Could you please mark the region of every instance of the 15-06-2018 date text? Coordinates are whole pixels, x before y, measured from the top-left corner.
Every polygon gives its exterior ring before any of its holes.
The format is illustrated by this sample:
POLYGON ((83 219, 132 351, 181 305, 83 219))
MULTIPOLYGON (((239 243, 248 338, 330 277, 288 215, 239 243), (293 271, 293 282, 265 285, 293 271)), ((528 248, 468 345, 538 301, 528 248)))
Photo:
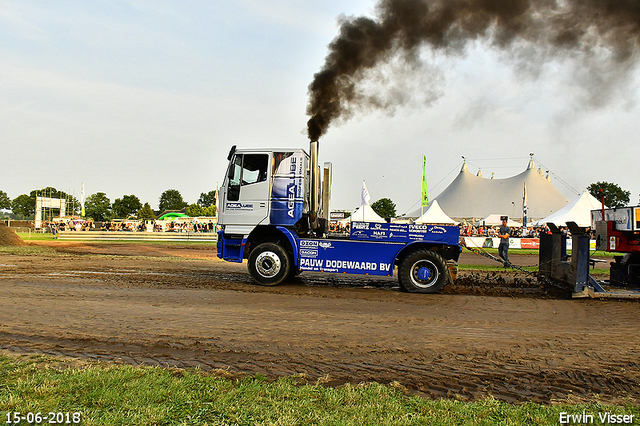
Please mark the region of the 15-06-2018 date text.
POLYGON ((17 424, 25 421, 28 424, 80 424, 82 420, 82 414, 79 412, 49 412, 45 413, 37 412, 29 412, 25 413, 19 412, 8 412, 6 415, 6 420, 5 424, 17 424))

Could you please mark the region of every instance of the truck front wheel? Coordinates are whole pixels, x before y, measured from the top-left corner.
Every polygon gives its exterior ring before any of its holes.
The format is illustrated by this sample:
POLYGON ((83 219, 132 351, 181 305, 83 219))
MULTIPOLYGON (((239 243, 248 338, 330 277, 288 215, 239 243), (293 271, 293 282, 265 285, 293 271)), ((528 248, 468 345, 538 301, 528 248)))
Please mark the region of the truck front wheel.
POLYGON ((291 261, 285 249, 278 245, 273 243, 262 243, 252 250, 248 259, 248 270, 252 277, 261 285, 273 286, 282 282, 289 274, 291 267, 291 261))
POLYGON ((401 263, 398 270, 398 276, 401 289, 411 293, 435 293, 440 291, 446 283, 448 271, 444 259, 438 254, 430 250, 422 249, 410 253, 401 263))

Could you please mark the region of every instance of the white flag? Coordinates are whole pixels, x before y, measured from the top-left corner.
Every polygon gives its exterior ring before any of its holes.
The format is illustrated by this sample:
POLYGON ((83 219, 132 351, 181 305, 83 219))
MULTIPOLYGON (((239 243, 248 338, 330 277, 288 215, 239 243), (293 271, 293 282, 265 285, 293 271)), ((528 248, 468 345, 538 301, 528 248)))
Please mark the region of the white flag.
POLYGON ((368 205, 371 198, 366 186, 365 182, 363 179, 361 198, 361 205, 365 205, 366 204, 368 205))
POLYGON ((528 198, 527 194, 526 183, 524 183, 523 202, 523 230, 526 230, 527 224, 528 204, 528 198))
POLYGON ((82 181, 81 186, 81 198, 80 202, 81 206, 81 217, 85 217, 85 199, 84 201, 85 195, 84 184, 82 181))

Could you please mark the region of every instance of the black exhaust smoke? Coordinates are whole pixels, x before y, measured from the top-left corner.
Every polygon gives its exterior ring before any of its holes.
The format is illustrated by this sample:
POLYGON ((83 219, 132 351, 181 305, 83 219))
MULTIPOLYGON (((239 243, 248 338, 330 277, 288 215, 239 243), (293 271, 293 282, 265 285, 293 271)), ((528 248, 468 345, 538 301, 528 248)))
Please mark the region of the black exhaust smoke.
MULTIPOLYGON (((637 58, 640 30, 640 0, 380 0, 376 7, 376 18, 358 17, 341 17, 339 35, 331 42, 324 66, 315 76, 309 87, 308 120, 308 136, 310 140, 318 140, 336 119, 347 119, 359 108, 388 108, 390 103, 378 103, 362 94, 360 89, 368 71, 398 55, 402 55, 404 61, 420 63, 419 49, 423 47, 447 53, 461 53, 469 41, 484 40, 505 51, 512 51, 516 59, 534 62, 548 61, 567 52, 580 54, 588 68, 593 65, 602 82, 602 69, 618 76, 631 68, 637 58)), ((393 102, 402 103, 404 98, 400 96, 393 102)), ((602 91, 602 87, 598 87, 593 91, 602 91)))

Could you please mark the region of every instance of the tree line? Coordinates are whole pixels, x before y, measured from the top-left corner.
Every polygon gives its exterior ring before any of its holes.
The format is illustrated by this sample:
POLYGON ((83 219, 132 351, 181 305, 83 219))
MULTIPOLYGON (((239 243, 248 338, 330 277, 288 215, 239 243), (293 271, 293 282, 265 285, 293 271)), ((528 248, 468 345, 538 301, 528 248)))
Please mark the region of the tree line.
MULTIPOLYGON (((112 202, 104 192, 98 192, 87 197, 85 201, 85 217, 98 221, 133 218, 140 219, 156 219, 156 214, 168 210, 181 210, 186 208, 186 214, 193 217, 202 216, 216 216, 216 190, 202 193, 196 203, 189 204, 183 198, 180 192, 175 189, 168 189, 162 193, 159 199, 159 211, 155 213, 148 202, 143 204, 137 195, 124 195, 112 202)), ((81 215, 81 203, 74 196, 52 187, 47 187, 42 189, 32 191, 28 194, 23 194, 11 200, 5 191, 0 190, 0 210, 10 210, 13 214, 14 218, 33 219, 35 215, 36 203, 36 197, 40 196, 65 200, 65 207, 67 215, 81 215)), ((60 213, 60 209, 51 209, 51 217, 57 217, 60 213)))
MULTIPOLYGON (((148 203, 142 204, 139 198, 134 195, 123 195, 112 203, 105 193, 98 192, 87 197, 85 201, 85 216, 97 221, 101 221, 134 217, 138 219, 153 219, 157 216, 148 203)), ((35 213, 36 199, 37 195, 55 198, 65 199, 67 212, 77 215, 81 213, 81 207, 79 202, 75 197, 50 187, 31 191, 29 195, 23 194, 11 200, 4 191, 0 190, 0 210, 11 210, 16 217, 33 218, 35 213)), ((216 190, 202 193, 196 203, 188 204, 183 198, 179 191, 175 189, 168 189, 162 193, 159 199, 159 213, 168 210, 181 210, 186 208, 185 213, 191 217, 206 216, 216 216, 216 190)), ((597 182, 586 187, 590 194, 599 200, 603 199, 606 206, 613 208, 628 206, 630 199, 630 191, 624 190, 615 183, 603 182, 597 182)), ((396 205, 390 198, 382 198, 371 205, 372 209, 382 217, 396 217, 396 205)), ((59 215, 59 209, 53 209, 53 216, 59 215)))

